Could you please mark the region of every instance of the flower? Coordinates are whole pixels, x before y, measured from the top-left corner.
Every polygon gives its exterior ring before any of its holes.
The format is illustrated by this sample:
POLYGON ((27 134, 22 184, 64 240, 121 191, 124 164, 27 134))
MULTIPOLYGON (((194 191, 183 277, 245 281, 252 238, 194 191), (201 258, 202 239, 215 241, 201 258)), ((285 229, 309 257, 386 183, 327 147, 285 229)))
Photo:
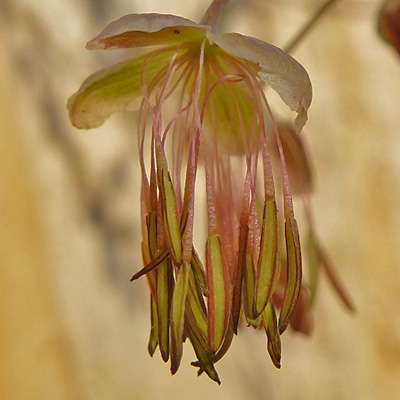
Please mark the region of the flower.
MULTIPOLYGON (((91 75, 68 101, 69 114, 73 125, 83 129, 98 127, 114 112, 139 109, 138 140, 141 175, 142 254, 144 267, 132 277, 132 281, 146 274, 151 294, 151 329, 148 349, 152 356, 158 345, 163 361, 171 360, 171 373, 176 373, 180 364, 185 339, 189 338, 198 359, 193 364, 215 381, 220 382, 214 364, 227 352, 244 313, 248 326, 264 327, 268 340, 268 350, 274 364, 280 366, 281 351, 280 336, 286 329, 295 311, 298 298, 302 299, 302 309, 307 309, 301 283, 302 267, 299 233, 295 219, 287 169, 279 131, 264 93, 262 82, 270 86, 297 115, 295 122, 296 131, 300 132, 306 121, 312 93, 310 79, 305 69, 289 55, 273 45, 236 33, 218 34, 214 32, 211 13, 199 24, 178 16, 154 14, 131 14, 111 23, 95 38, 86 45, 88 49, 129 49, 143 47, 149 50, 142 55, 117 64, 91 75), (199 168, 204 171, 208 226, 205 248, 205 268, 194 246, 195 224, 195 194, 200 191, 196 179, 199 168), (276 141, 280 165, 278 177, 273 171, 270 154, 271 138, 276 141), (275 179, 282 180, 282 203, 275 198, 275 179), (279 256, 280 248, 286 246, 285 257, 279 256), (281 264, 287 266, 280 275, 281 264), (282 224, 284 235, 278 231, 282 224)), ((304 326, 297 318, 296 326, 304 326)))

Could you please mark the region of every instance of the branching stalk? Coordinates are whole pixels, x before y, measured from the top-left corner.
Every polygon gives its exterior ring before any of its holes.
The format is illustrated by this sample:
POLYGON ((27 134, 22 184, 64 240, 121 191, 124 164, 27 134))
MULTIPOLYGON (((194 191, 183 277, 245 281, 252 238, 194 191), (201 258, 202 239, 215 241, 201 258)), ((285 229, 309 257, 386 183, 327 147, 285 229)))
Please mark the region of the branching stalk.
POLYGON ((319 21, 322 17, 338 0, 327 0, 316 12, 310 20, 306 22, 306 23, 289 43, 288 45, 283 48, 284 51, 291 54, 304 38, 319 21))
POLYGON ((210 5, 199 24, 206 25, 212 26, 211 27, 214 32, 216 27, 216 26, 223 11, 226 6, 229 2, 231 0, 214 0, 210 5))

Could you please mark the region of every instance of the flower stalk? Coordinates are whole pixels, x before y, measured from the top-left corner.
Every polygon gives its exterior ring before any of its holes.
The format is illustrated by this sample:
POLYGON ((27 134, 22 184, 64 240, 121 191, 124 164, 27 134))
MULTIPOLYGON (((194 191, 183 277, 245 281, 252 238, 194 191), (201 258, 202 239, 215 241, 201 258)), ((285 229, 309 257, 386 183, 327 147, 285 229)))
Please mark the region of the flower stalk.
POLYGON ((225 8, 230 1, 231 0, 213 0, 200 22, 201 25, 207 25, 211 27, 212 31, 216 31, 216 26, 225 8))

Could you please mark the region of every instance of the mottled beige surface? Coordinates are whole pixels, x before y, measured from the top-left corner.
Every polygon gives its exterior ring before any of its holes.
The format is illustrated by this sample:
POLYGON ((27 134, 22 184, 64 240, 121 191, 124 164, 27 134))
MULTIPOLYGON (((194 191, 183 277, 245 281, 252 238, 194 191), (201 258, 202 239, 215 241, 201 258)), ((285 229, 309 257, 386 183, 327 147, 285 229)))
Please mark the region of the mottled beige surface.
MULTIPOLYGON (((234 342, 231 352, 217 365, 223 383, 220 387, 203 376, 199 378, 189 364, 193 357, 189 345, 179 373, 172 378, 157 354, 152 360, 147 354, 148 322, 148 294, 145 281, 129 284, 129 276, 140 267, 137 164, 135 148, 134 117, 115 117, 103 127, 88 133, 70 128, 65 107, 66 99, 89 73, 128 54, 86 52, 83 45, 109 21, 129 12, 152 11, 176 13, 196 20, 208 1, 147 1, 122 1, 0 0, 0 398, 8 400, 52 399, 179 399, 332 399, 396 400, 400 391, 400 219, 399 215, 400 197, 400 58, 375 35, 375 19, 378 1, 344 1, 324 20, 295 54, 308 70, 314 84, 314 99, 306 132, 318 174, 314 201, 317 227, 359 309, 356 315, 346 313, 323 278, 319 292, 314 335, 310 338, 288 333, 283 337, 283 368, 275 371, 266 352, 264 335, 245 329, 234 342)), ((253 0, 236 4, 225 22, 232 29, 283 45, 309 15, 318 1, 281 1, 253 0)), ((278 112, 285 109, 277 103, 278 112)))

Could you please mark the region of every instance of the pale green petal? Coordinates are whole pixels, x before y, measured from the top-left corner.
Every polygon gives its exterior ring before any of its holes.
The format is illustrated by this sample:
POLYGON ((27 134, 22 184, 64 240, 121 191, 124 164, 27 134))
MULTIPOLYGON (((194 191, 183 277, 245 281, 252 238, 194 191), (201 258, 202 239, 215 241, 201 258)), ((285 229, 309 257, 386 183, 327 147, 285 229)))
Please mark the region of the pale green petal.
POLYGON ((100 34, 87 44, 87 49, 106 49, 129 48, 158 45, 173 44, 177 44, 186 42, 201 41, 205 36, 210 27, 199 25, 188 19, 172 15, 151 13, 152 14, 133 14, 127 15, 109 24, 100 34))
MULTIPOLYGON (((141 90, 141 71, 144 60, 146 56, 144 56, 119 63, 97 72, 92 75, 84 81, 78 92, 71 96, 67 103, 70 119, 73 125, 80 129, 88 129, 97 127, 103 124, 106 119, 110 117, 113 113, 126 110, 131 111, 138 108, 143 97, 141 90)), ((149 65, 146 66, 147 80, 150 81, 164 67, 168 65, 172 56, 173 52, 163 52, 154 57, 149 65)))
MULTIPOLYGON (((258 122, 255 108, 246 83, 236 78, 237 71, 230 65, 228 60, 219 54, 214 57, 214 63, 227 75, 232 74, 233 78, 215 86, 206 105, 204 118, 205 124, 209 131, 205 133, 206 141, 211 147, 215 143, 213 135, 216 135, 217 141, 220 149, 231 154, 244 154, 244 136, 251 147, 257 142, 258 132, 254 127, 258 122)), ((204 75, 201 99, 205 99, 209 89, 214 86, 220 78, 211 67, 209 73, 204 75)))
POLYGON ((308 74, 302 65, 289 55, 278 48, 272 45, 257 39, 235 33, 219 34, 208 33, 209 40, 220 47, 225 51, 235 56, 246 59, 259 65, 259 77, 264 81, 279 94, 292 111, 296 111, 298 115, 296 119, 296 131, 299 132, 305 124, 307 120, 307 111, 310 105, 312 97, 312 86, 308 74))

